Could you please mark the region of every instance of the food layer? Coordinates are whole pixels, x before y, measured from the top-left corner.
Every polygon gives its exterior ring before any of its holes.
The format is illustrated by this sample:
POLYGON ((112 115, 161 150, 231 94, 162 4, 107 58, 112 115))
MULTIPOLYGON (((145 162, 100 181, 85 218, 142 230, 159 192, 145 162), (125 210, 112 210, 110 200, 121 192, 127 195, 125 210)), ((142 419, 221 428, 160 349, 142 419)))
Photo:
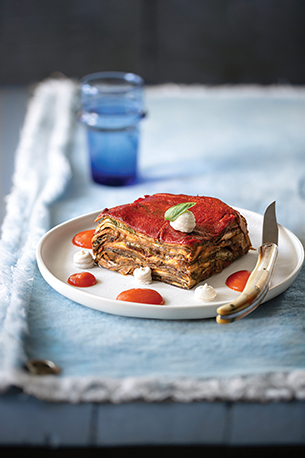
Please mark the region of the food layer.
POLYGON ((154 194, 137 200, 132 203, 103 210, 96 220, 98 224, 92 240, 93 253, 99 266, 118 272, 125 275, 133 273, 136 268, 148 266, 152 272, 152 279, 162 281, 186 289, 190 289, 200 282, 213 275, 220 272, 236 259, 247 253, 251 245, 245 218, 237 211, 218 199, 210 197, 167 194, 154 194), (164 217, 165 212, 171 207, 184 202, 193 202, 197 203, 189 210, 194 214, 196 221, 195 229, 190 233, 186 233, 175 230, 164 217))

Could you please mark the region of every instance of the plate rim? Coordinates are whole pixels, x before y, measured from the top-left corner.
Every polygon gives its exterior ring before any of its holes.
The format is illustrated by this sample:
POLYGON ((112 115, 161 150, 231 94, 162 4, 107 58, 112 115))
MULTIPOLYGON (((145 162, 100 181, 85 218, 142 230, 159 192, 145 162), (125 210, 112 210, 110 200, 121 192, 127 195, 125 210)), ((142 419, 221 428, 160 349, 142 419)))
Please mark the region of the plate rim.
MULTIPOLYGON (((36 248, 36 259, 39 270, 45 281, 55 290, 60 294, 73 301, 84 306, 98 310, 107 313, 121 316, 154 319, 168 320, 191 319, 202 319, 216 317, 216 312, 210 315, 208 310, 215 309, 215 304, 204 303, 204 305, 198 304, 191 304, 186 307, 189 312, 187 315, 171 317, 173 312, 180 312, 186 310, 174 305, 169 307, 157 305, 128 302, 128 307, 126 307, 126 302, 94 295, 66 284, 52 273, 43 260, 42 253, 43 246, 47 239, 53 235, 53 233, 65 227, 77 223, 81 224, 82 219, 87 219, 92 218, 92 227, 95 219, 102 210, 96 210, 69 219, 55 226, 46 232, 40 239, 36 248), (91 300, 94 298, 103 306, 88 305, 86 299, 91 300), (112 311, 103 305, 109 304, 122 311, 112 311), (154 312, 160 312, 161 307, 163 311, 163 316, 156 316, 154 312), (133 308, 133 313, 126 313, 126 309, 133 308), (204 313, 197 313, 203 309, 208 313, 206 317, 204 313), (63 288, 68 294, 62 293, 63 288)), ((268 301, 285 291, 293 282, 298 275, 303 264, 305 255, 303 244, 293 232, 280 224, 277 225, 286 232, 293 244, 298 255, 298 261, 292 272, 281 282, 270 289, 263 303, 268 301)), ((241 213, 246 212, 262 218, 264 216, 256 212, 233 206, 232 207, 241 213)))

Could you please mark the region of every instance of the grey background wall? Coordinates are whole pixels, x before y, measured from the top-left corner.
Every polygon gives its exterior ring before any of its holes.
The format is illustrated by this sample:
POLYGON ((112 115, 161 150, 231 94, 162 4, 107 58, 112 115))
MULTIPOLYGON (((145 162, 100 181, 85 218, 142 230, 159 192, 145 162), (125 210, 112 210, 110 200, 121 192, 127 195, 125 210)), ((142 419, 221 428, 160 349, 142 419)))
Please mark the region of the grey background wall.
POLYGON ((216 84, 233 83, 252 83, 269 84, 278 83, 305 84, 305 0, 300 0, 0 0, 0 85, 35 83, 57 71, 76 78, 95 71, 113 70, 132 71, 139 73, 151 84, 167 82, 216 84))

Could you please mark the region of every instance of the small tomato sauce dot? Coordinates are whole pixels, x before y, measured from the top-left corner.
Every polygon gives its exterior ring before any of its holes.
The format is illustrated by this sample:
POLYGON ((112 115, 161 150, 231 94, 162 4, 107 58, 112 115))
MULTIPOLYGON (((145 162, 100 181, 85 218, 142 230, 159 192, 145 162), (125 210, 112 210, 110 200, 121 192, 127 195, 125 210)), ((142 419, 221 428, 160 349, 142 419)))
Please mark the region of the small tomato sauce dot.
POLYGON ((94 234, 95 230, 87 230, 80 232, 75 235, 72 240, 72 243, 77 246, 90 249, 92 248, 92 244, 91 241, 94 234))
POLYGON ((243 291, 251 273, 251 272, 246 270, 242 270, 234 273, 228 277, 226 281, 226 285, 230 288, 236 291, 241 292, 243 291))
POLYGON ((80 272, 82 273, 77 273, 73 274, 69 277, 67 281, 70 285, 78 287, 89 287, 94 285, 98 282, 97 281, 94 275, 88 272, 80 272))
POLYGON ((143 288, 136 288, 124 291, 119 294, 116 299, 129 302, 148 303, 146 304, 162 305, 164 304, 164 300, 162 296, 156 291, 151 289, 143 288))

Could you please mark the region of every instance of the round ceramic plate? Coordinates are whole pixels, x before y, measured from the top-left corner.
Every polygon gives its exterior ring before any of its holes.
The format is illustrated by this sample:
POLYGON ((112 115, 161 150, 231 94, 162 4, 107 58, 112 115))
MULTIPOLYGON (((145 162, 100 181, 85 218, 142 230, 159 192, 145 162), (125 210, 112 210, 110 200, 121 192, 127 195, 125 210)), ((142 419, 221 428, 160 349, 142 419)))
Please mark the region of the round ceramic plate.
MULTIPOLYGON (((94 274, 97 280, 96 285, 88 288, 80 288, 69 285, 66 281, 70 275, 79 271, 73 264, 73 254, 81 248, 72 244, 72 239, 76 233, 96 227, 95 219, 100 212, 95 212, 75 218, 57 226, 45 234, 39 242, 36 255, 39 269, 45 280, 58 292, 64 296, 82 305, 107 313, 132 317, 173 320, 182 319, 201 319, 215 317, 217 308, 237 297, 239 293, 228 288, 225 284, 227 277, 234 272, 241 270, 253 270, 257 260, 257 250, 252 250, 240 259, 235 261, 221 273, 213 276, 200 284, 207 283, 215 288, 217 295, 213 302, 203 302, 194 298, 194 290, 185 290, 156 281, 147 287, 157 290, 164 298, 165 304, 161 306, 120 301, 116 300, 117 295, 122 291, 132 288, 141 287, 132 275, 125 276, 96 266, 87 270, 94 274)), ((280 294, 288 288, 297 276, 304 260, 304 249, 298 238, 289 230, 279 224, 279 252, 275 270, 265 302, 280 294)), ((240 213, 246 218, 253 248, 258 248, 261 243, 263 216, 253 212, 237 208, 240 213)))

